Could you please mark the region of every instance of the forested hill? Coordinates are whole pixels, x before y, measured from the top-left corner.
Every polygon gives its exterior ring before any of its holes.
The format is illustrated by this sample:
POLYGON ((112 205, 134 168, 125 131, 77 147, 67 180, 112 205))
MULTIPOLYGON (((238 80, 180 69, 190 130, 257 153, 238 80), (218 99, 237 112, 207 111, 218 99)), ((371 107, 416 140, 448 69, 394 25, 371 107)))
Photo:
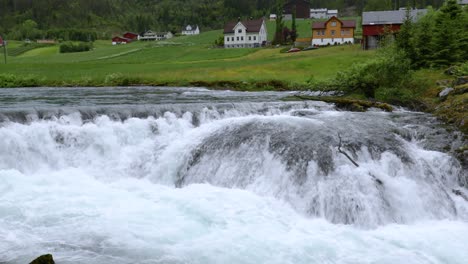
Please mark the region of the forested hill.
MULTIPOLYGON (((204 30, 221 28, 225 21, 234 19, 238 17, 257 17, 267 15, 275 10, 280 3, 288 0, 65 0, 0 0, 0 34, 6 34, 11 39, 18 39, 25 38, 25 31, 33 35, 53 29, 85 29, 95 31, 99 38, 105 38, 114 33, 125 30, 141 32, 146 29, 179 31, 184 24, 199 24, 204 30)), ((357 15, 363 10, 378 10, 391 9, 397 6, 415 5, 422 7, 429 5, 436 7, 440 6, 443 0, 310 0, 312 7, 321 7, 332 8, 355 13, 347 15, 357 15)))

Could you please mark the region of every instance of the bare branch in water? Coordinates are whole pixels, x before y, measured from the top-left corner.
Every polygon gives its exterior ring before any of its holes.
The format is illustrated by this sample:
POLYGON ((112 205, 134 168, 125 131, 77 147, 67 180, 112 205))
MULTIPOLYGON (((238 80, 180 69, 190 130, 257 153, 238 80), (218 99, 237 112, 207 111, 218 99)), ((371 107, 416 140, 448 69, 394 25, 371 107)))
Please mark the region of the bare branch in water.
POLYGON ((359 164, 358 164, 345 152, 341 149, 342 143, 342 139, 340 134, 338 133, 339 140, 338 151, 342 154, 346 156, 356 167, 359 167, 359 164))

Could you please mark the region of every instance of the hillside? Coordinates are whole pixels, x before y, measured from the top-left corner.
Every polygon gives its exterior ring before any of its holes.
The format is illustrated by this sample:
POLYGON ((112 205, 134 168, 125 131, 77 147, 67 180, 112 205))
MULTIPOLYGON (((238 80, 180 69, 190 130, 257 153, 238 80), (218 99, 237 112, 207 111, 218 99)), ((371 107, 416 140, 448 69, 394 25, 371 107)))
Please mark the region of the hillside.
MULTIPOLYGON (((251 83, 277 80, 304 85, 312 79, 322 80, 333 77, 336 71, 350 66, 354 63, 372 57, 373 52, 362 51, 359 46, 347 46, 333 47, 293 54, 280 53, 280 49, 221 49, 211 47, 214 40, 223 32, 221 30, 203 32, 200 36, 187 36, 174 38, 169 41, 159 42, 136 42, 126 45, 112 46, 109 41, 96 41, 94 50, 89 52, 60 54, 57 46, 50 46, 37 48, 14 57, 9 56, 9 64, 0 66, 0 70, 4 77, 11 73, 17 78, 27 78, 34 79, 42 85, 98 85, 114 85, 113 78, 117 81, 125 79, 128 84, 160 84, 185 85, 199 81, 213 82, 220 81, 247 82, 251 83)), ((20 42, 13 42, 17 46, 20 42)))
MULTIPOLYGON (((92 35, 99 39, 107 39, 122 31, 129 31, 142 32, 148 29, 161 30, 168 30, 179 32, 184 24, 198 24, 205 31, 222 28, 224 23, 239 17, 243 18, 267 16, 271 13, 277 13, 278 9, 286 0, 133 0, 122 1, 118 0, 71 0, 67 1, 59 0, 0 0, 0 35, 17 40, 43 38, 57 35, 52 33, 63 30, 76 30, 85 31, 85 35, 92 35)), ((392 9, 399 6, 415 5, 420 8, 429 5, 439 7, 444 0, 325 0, 310 0, 311 8, 335 8, 345 15, 350 16, 359 16, 363 10, 379 10, 392 9)), ((68 34, 61 34, 59 38, 67 38, 68 34)))

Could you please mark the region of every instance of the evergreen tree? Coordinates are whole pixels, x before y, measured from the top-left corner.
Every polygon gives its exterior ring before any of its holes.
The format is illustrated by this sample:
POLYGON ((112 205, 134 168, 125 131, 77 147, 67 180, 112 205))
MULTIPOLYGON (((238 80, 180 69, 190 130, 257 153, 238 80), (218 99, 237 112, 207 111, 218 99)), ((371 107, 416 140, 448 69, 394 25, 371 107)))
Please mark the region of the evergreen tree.
POLYGON ((435 12, 431 9, 429 9, 427 14, 418 21, 414 26, 413 34, 414 38, 414 46, 416 58, 413 62, 413 64, 416 68, 425 67, 429 67, 431 64, 431 59, 433 55, 434 49, 432 44, 433 42, 433 34, 435 26, 434 20, 435 12))
POLYGON ((464 51, 462 49, 462 42, 464 30, 462 11, 456 0, 448 0, 438 13, 435 19, 435 26, 433 42, 434 54, 433 59, 435 64, 440 65, 449 65, 458 62, 462 60, 464 51))
POLYGON ((280 44, 280 45, 284 44, 283 29, 284 29, 283 14, 283 9, 284 1, 282 0, 277 0, 276 7, 276 14, 277 16, 275 26, 275 33, 273 43, 275 45, 280 44))
POLYGON ((413 37, 414 33, 413 24, 413 19, 411 15, 411 10, 407 8, 405 19, 398 34, 396 38, 396 46, 405 53, 408 59, 413 63, 418 59, 416 55, 415 47, 413 37))
POLYGON ((294 9, 292 16, 292 24, 291 31, 289 33, 292 43, 294 44, 296 40, 298 35, 297 31, 296 20, 296 12, 294 7, 293 11, 294 9))

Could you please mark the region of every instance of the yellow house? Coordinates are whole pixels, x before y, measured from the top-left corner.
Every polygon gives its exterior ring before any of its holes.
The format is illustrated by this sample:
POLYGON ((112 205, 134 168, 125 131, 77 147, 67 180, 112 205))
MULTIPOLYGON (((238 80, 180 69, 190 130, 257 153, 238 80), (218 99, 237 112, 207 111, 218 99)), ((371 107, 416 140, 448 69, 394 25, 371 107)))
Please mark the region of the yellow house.
POLYGON ((318 22, 314 22, 312 28, 312 46, 319 46, 339 44, 349 43, 354 44, 354 34, 356 26, 356 22, 353 20, 341 20, 334 16, 329 19, 330 20, 318 22))

